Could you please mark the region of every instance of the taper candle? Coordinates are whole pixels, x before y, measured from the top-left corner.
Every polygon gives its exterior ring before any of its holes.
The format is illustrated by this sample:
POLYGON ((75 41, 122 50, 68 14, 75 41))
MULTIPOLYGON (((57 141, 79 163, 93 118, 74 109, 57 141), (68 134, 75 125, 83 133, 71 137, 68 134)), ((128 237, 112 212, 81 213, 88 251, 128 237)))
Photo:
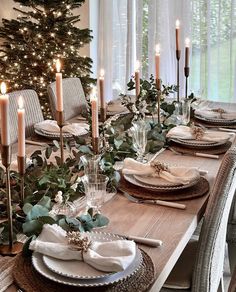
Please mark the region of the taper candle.
POLYGON ((99 81, 99 85, 100 101, 100 107, 105 109, 106 108, 105 104, 104 89, 104 73, 105 75, 104 69, 101 69, 100 72, 99 81))
POLYGON ((18 105, 19 107, 17 111, 18 119, 18 156, 21 157, 25 157, 25 110, 23 106, 24 104, 23 98, 24 97, 20 96, 18 101, 18 105))
POLYGON ((177 18, 176 23, 176 51, 179 51, 180 50, 179 39, 179 34, 180 26, 180 22, 177 18))
POLYGON ((135 87, 136 95, 137 97, 140 93, 140 74, 139 70, 140 66, 140 62, 137 60, 136 59, 135 70, 135 87))
POLYGON ((56 67, 57 71, 56 76, 56 90, 57 102, 56 107, 57 111, 62 112, 63 110, 63 96, 62 79, 62 73, 60 73, 61 65, 59 58, 56 62, 56 67))
POLYGON ((158 44, 156 45, 155 54, 155 62, 156 76, 156 80, 160 79, 160 44, 158 44))
POLYGON ((185 67, 188 68, 189 68, 189 54, 190 40, 191 39, 187 38, 185 40, 185 67))
POLYGON ((6 85, 3 81, 1 84, 1 91, 2 95, 0 97, 0 107, 1 125, 1 144, 5 146, 11 145, 10 144, 9 123, 9 97, 6 93, 7 89, 6 90, 6 85))
POLYGON ((92 92, 90 96, 91 107, 92 115, 92 136, 93 138, 97 138, 99 137, 98 118, 98 107, 97 92, 96 87, 93 87, 92 92))

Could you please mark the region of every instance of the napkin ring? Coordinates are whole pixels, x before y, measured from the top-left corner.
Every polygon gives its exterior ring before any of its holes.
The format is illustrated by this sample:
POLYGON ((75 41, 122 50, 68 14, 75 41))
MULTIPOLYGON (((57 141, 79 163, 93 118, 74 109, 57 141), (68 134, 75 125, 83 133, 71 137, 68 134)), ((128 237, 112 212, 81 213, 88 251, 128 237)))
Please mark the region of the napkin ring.
POLYGON ((204 130, 200 127, 193 126, 192 128, 191 126, 191 133, 194 137, 196 140, 201 140, 204 134, 204 130))
POLYGON ((169 171, 169 170, 168 166, 164 163, 157 161, 152 161, 150 164, 150 165, 153 169, 154 167, 155 173, 158 177, 162 171, 169 171))
POLYGON ((68 244, 69 244, 71 249, 74 250, 80 251, 81 252, 82 260, 84 261, 83 255, 84 251, 86 253, 91 245, 92 243, 89 237, 87 236, 82 236, 81 232, 69 231, 68 231, 66 236, 68 240, 68 244))
POLYGON ((223 109, 221 108, 215 108, 217 109, 213 109, 210 111, 219 113, 221 118, 222 118, 222 114, 226 113, 227 112, 223 109))

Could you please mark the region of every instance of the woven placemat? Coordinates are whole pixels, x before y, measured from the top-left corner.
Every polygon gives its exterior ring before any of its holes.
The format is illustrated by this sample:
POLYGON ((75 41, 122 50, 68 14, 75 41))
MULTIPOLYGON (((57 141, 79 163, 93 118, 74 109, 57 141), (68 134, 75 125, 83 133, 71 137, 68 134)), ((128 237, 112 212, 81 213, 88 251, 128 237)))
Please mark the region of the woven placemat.
POLYGON ((119 188, 122 192, 126 192, 130 194, 134 197, 144 199, 154 199, 170 201, 174 201, 186 199, 190 199, 202 196, 206 194, 209 190, 209 183, 205 178, 201 177, 197 184, 191 187, 182 189, 180 190, 174 190, 166 191, 154 190, 143 188, 139 186, 134 185, 125 180, 125 179, 122 174, 121 176, 121 180, 120 181, 119 188))
POLYGON ((14 265, 15 259, 14 257, 4 256, 0 256, 1 265, 0 266, 0 291, 4 291, 13 283, 12 272, 14 265))
POLYGON ((180 144, 173 142, 175 141, 170 141, 169 144, 173 150, 177 151, 175 152, 180 152, 180 153, 193 155, 196 153, 215 154, 215 155, 220 154, 226 153, 229 148, 231 147, 232 143, 233 142, 228 141, 222 145, 209 147, 205 148, 204 146, 202 147, 187 146, 180 144))
POLYGON ((13 269, 13 277, 16 284, 22 289, 26 292, 59 292, 66 292, 70 291, 71 292, 75 291, 86 292, 141 292, 148 291, 154 281, 154 266, 152 261, 150 257, 141 249, 143 260, 141 267, 134 275, 127 279, 116 284, 107 286, 99 287, 84 288, 78 287, 69 286, 54 282, 44 277, 36 271, 33 267, 31 262, 31 258, 26 258, 19 254, 16 259, 15 265, 13 269))

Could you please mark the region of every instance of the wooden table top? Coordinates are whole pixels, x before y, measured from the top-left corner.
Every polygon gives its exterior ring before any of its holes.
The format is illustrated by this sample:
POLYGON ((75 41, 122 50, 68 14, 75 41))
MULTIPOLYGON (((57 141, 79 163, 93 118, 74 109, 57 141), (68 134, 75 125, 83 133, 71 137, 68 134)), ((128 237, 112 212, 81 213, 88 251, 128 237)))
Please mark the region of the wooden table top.
MULTIPOLYGON (((161 247, 153 248, 145 246, 139 246, 146 251, 152 259, 155 267, 155 283, 150 291, 156 292, 160 290, 186 245, 190 239, 196 227, 204 212, 207 203, 208 195, 190 200, 186 200, 178 201, 187 205, 186 210, 182 210, 161 206, 146 204, 138 204, 129 202, 120 192, 109 201, 102 207, 102 213, 109 218, 110 222, 108 226, 102 230, 121 234, 139 236, 153 238, 162 240, 163 244, 161 247)), ((208 171, 206 177, 210 184, 210 188, 212 188, 214 181, 222 159, 223 155, 220 155, 220 159, 213 159, 181 155, 177 155, 167 150, 166 150, 158 156, 158 159, 164 162, 183 166, 196 167, 208 171)), ((28 154, 39 148, 39 146, 26 145, 28 154)), ((13 285, 6 291, 16 291, 16 287, 13 285)), ((13 153, 16 151, 16 146, 13 146, 13 153)), ((17 157, 13 154, 13 161, 17 157)))

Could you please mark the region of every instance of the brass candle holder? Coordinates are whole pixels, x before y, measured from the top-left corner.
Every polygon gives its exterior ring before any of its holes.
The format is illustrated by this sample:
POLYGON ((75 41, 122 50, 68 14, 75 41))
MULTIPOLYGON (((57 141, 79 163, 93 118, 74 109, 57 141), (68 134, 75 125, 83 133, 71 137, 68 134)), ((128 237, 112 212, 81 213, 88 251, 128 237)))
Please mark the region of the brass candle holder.
POLYGON ((97 137, 92 137, 92 143, 93 151, 95 155, 99 154, 99 138, 97 137))
POLYGON ((176 50, 177 67, 177 101, 179 104, 180 96, 180 92, 179 88, 180 90, 179 83, 179 63, 181 54, 181 50, 176 50))
POLYGON ((20 197, 22 206, 23 206, 24 200, 24 177, 25 173, 26 157, 24 156, 17 156, 18 170, 18 172, 20 176, 20 197))
POLYGON ((13 221, 12 214, 11 193, 10 174, 11 154, 11 147, 8 145, 1 145, 1 151, 2 163, 5 168, 6 172, 6 183, 7 203, 7 220, 8 224, 9 240, 9 244, 7 245, 0 245, 0 254, 5 255, 14 255, 19 253, 22 249, 22 244, 20 243, 14 243, 13 245, 13 221))
POLYGON ((188 79, 190 71, 190 68, 189 67, 185 67, 184 69, 185 79, 185 97, 187 100, 188 96, 188 79))
POLYGON ((157 79, 156 82, 157 92, 157 96, 158 112, 158 122, 160 125, 160 106, 161 90, 161 79, 157 79))
POLYGON ((106 120, 106 108, 101 107, 100 110, 100 117, 102 123, 103 121, 103 124, 106 120))
POLYGON ((57 123, 60 129, 60 145, 61 161, 61 165, 63 165, 64 161, 64 150, 63 133, 63 127, 65 123, 64 120, 64 112, 62 111, 56 111, 56 115, 57 123))

